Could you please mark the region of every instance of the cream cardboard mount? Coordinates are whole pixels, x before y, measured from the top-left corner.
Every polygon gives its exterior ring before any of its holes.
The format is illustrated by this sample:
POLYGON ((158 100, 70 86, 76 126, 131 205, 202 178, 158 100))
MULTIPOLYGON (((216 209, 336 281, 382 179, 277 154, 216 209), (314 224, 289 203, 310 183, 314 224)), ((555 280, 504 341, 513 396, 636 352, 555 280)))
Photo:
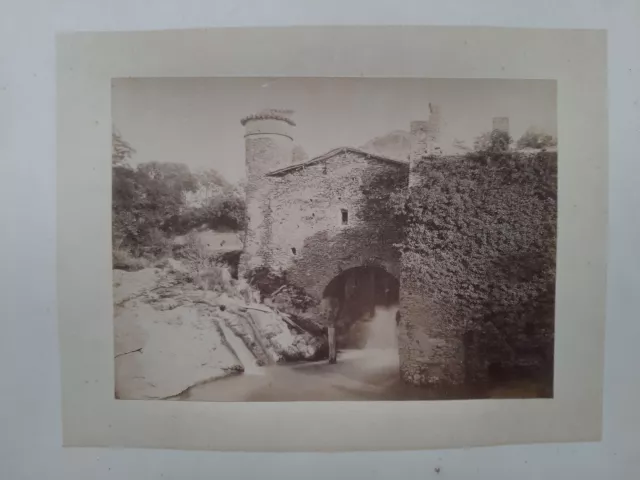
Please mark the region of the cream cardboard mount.
POLYGON ((547 442, 596 441, 601 437, 603 349, 606 282, 605 239, 607 220, 607 160, 606 35, 601 31, 426 27, 299 27, 110 33, 71 33, 58 36, 58 281, 62 379, 63 444, 67 446, 106 446, 249 451, 312 451, 407 450, 547 442), (319 77, 548 79, 557 81, 559 155, 558 214, 554 388, 553 399, 374 402, 290 402, 268 403, 145 401, 117 400, 114 396, 114 349, 111 253, 111 79, 128 77, 319 77))

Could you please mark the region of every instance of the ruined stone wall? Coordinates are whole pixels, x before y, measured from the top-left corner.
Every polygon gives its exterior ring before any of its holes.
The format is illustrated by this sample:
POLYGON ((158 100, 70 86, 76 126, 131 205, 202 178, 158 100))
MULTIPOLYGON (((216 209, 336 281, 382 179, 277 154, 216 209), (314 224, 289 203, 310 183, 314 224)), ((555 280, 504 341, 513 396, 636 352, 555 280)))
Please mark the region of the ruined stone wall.
POLYGON ((411 171, 412 181, 402 255, 400 343, 401 369, 404 380, 418 384, 486 381, 491 372, 513 372, 524 368, 552 384, 557 202, 557 159, 555 154, 524 155, 511 153, 492 156, 434 157, 424 159, 411 171))
POLYGON ((270 178, 271 186, 270 203, 271 207, 270 242, 263 244, 261 248, 268 252, 272 268, 279 271, 286 271, 288 280, 318 299, 322 298, 323 291, 330 281, 342 271, 361 265, 378 265, 399 279, 399 253, 393 245, 401 241, 399 232, 388 211, 379 208, 378 196, 390 195, 388 189, 381 183, 391 178, 407 179, 408 165, 400 165, 369 158, 361 154, 345 151, 323 162, 270 178), (348 221, 344 226, 342 210, 347 211, 348 221))
POLYGON ((507 117, 494 117, 492 121, 493 129, 493 130, 497 130, 503 132, 509 133, 509 118, 507 117))

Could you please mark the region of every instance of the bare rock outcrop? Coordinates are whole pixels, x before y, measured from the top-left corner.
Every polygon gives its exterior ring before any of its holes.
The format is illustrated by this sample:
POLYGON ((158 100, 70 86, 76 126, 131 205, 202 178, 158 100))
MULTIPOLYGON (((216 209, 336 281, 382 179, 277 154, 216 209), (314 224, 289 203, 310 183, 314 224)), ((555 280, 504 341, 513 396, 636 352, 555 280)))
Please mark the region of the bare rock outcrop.
POLYGON ((161 399, 175 397, 197 385, 244 372, 250 373, 263 366, 290 361, 315 360, 326 348, 326 340, 301 329, 285 314, 258 302, 261 297, 246 284, 229 279, 228 272, 222 272, 219 277, 225 279, 223 292, 197 281, 198 275, 185 275, 185 266, 172 259, 165 268, 149 268, 134 272, 114 270, 114 320, 116 376, 116 397, 123 399, 161 399), (187 281, 191 277, 196 278, 193 282, 187 281))

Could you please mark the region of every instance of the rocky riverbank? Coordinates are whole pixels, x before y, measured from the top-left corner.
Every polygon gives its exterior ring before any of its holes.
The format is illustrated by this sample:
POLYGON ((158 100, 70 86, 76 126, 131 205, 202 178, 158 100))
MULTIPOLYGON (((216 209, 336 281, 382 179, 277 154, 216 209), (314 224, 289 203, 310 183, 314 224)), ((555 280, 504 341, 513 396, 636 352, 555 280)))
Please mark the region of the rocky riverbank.
POLYGON ((239 375, 263 365, 316 360, 323 357, 326 351, 326 337, 316 331, 312 332, 296 322, 296 318, 281 311, 270 300, 262 304, 259 293, 245 282, 234 280, 223 266, 207 272, 195 274, 185 264, 169 259, 162 266, 135 271, 113 270, 116 397, 123 399, 163 399, 177 396, 194 386, 232 375, 239 375))

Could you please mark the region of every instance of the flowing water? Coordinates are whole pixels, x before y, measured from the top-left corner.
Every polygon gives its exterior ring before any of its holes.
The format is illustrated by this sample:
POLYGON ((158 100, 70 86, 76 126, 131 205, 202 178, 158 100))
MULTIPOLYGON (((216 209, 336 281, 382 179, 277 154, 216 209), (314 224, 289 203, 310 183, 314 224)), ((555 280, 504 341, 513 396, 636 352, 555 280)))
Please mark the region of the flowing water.
POLYGON ((396 305, 391 307, 377 307, 374 315, 368 325, 368 336, 365 349, 390 349, 397 351, 398 345, 396 327, 396 315, 398 308, 396 305))
POLYGON ((344 350, 339 353, 337 364, 330 365, 325 359, 323 361, 261 367, 256 366, 254 357, 241 340, 226 326, 222 326, 226 338, 245 367, 245 373, 191 388, 185 399, 199 401, 286 401, 307 400, 312 401, 374 399, 388 394, 399 381, 399 366, 395 316, 397 311, 396 307, 377 307, 374 317, 368 322, 368 338, 365 348, 360 350, 344 350))
POLYGON ((373 318, 368 323, 369 333, 365 348, 339 351, 337 364, 329 364, 326 360, 282 365, 256 366, 254 357, 241 340, 228 327, 222 326, 225 336, 245 366, 245 373, 192 387, 180 399, 193 401, 229 401, 233 402, 252 401, 314 401, 391 400, 430 400, 448 398, 522 398, 538 396, 522 389, 532 387, 527 385, 509 389, 493 389, 486 392, 464 391, 454 392, 412 387, 400 380, 395 316, 397 307, 378 307, 373 318))

